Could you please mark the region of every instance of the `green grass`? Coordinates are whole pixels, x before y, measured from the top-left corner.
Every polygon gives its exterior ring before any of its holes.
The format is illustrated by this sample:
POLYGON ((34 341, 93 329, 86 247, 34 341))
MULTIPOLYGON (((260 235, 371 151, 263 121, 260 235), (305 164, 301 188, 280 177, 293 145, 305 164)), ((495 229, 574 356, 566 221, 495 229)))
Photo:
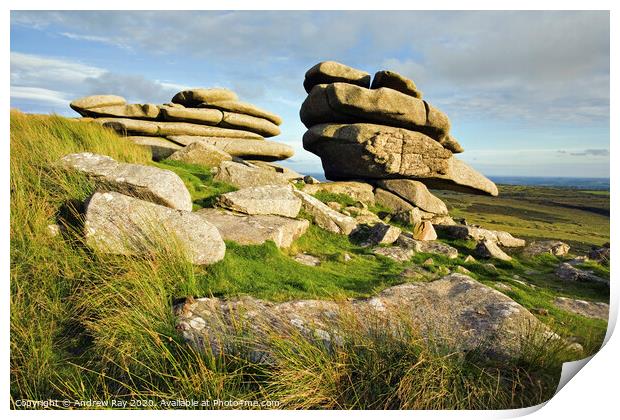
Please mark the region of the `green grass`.
MULTIPOLYGON (((154 235, 152 253, 143 257, 128 258, 97 254, 84 246, 78 229, 83 202, 95 189, 90 180, 61 171, 54 163, 65 154, 86 151, 108 155, 120 161, 150 164, 175 171, 185 181, 197 208, 211 205, 217 196, 234 188, 213 181, 209 168, 170 162, 151 163, 148 152, 96 124, 73 121, 58 117, 32 116, 11 112, 11 227, 11 316, 11 404, 20 399, 199 399, 278 399, 285 408, 507 408, 538 404, 553 395, 564 353, 536 345, 509 364, 493 365, 479 359, 475 353, 447 353, 423 340, 415 330, 399 340, 377 331, 374 337, 361 336, 353 324, 346 330, 345 345, 336 353, 306 341, 273 338, 277 364, 266 370, 234 355, 219 357, 191 349, 177 333, 171 308, 175 301, 191 296, 230 296, 248 294, 271 300, 362 297, 402 281, 398 275, 408 264, 419 265, 431 255, 417 254, 410 263, 401 264, 380 256, 376 257, 344 236, 327 233, 313 225, 289 250, 278 250, 273 243, 247 247, 228 242, 225 260, 205 268, 194 267, 172 241, 154 235), (322 257, 321 266, 305 267, 290 257, 299 251, 322 257), (53 223, 65 225, 66 233, 51 238, 46 227, 53 223)), ((550 301, 557 295, 604 301, 607 291, 563 284, 550 275, 557 260, 549 258, 496 264, 498 270, 490 270, 481 263, 464 264, 463 259, 474 245, 464 241, 451 241, 463 254, 455 261, 432 255, 436 268, 466 266, 484 284, 507 283, 513 288, 512 297, 529 308, 545 307, 550 314, 539 318, 565 336, 577 336, 589 352, 595 350, 606 323, 571 315, 553 308, 550 301), (516 274, 538 288, 521 285, 512 278, 516 274)), ((606 275, 605 267, 592 267, 606 275)))

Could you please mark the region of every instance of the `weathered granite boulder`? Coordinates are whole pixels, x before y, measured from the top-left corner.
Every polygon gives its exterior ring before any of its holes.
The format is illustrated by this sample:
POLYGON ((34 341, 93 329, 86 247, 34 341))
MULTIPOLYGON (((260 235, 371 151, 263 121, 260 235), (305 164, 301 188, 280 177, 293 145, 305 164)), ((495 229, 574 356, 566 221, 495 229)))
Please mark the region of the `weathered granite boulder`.
POLYGON ((321 158, 326 177, 334 180, 407 178, 421 181, 430 188, 447 189, 472 193, 483 193, 495 196, 499 193, 494 183, 459 160, 453 157, 451 152, 429 137, 419 132, 373 124, 355 123, 353 124, 324 124, 313 126, 304 134, 303 143, 305 149, 317 155, 321 158))
POLYGON ((292 218, 297 217, 302 205, 301 201, 293 192, 293 187, 290 185, 263 185, 265 186, 248 187, 236 191, 223 194, 218 197, 218 205, 234 211, 252 215, 279 215, 292 218))
POLYGON ((259 108, 251 104, 233 100, 224 100, 226 101, 205 102, 197 105, 198 108, 208 108, 248 115, 265 119, 270 121, 278 126, 282 124, 282 119, 277 115, 259 108))
POLYGON ((438 254, 443 255, 450 259, 454 259, 458 257, 458 250, 455 248, 438 241, 425 241, 417 240, 409 233, 403 231, 396 241, 396 245, 413 250, 416 252, 438 254))
POLYGON ((568 263, 560 263, 556 269, 555 273, 561 280, 580 282, 599 284, 609 287, 609 279, 602 278, 589 271, 585 270, 575 267, 568 263))
POLYGON ((204 218, 216 227, 224 240, 237 242, 242 245, 261 244, 268 240, 272 240, 278 248, 288 248, 297 239, 303 235, 309 226, 308 220, 300 220, 274 215, 247 215, 237 214, 227 210, 212 208, 204 208, 195 213, 204 218))
POLYGON ((420 241, 432 241, 437 239, 437 235, 435 231, 431 222, 429 221, 424 221, 414 226, 412 232, 413 238, 420 241))
POLYGON ((453 224, 448 225, 444 224, 435 224, 434 227, 439 236, 444 238, 469 240, 471 239, 479 241, 482 240, 489 240, 495 242, 504 247, 521 247, 526 245, 525 240, 513 237, 510 233, 502 231, 498 231, 486 229, 471 225, 453 224))
POLYGON ((367 88, 370 86, 371 74, 364 72, 334 61, 326 61, 317 64, 308 70, 305 75, 304 86, 305 90, 309 93, 315 85, 338 82, 343 82, 367 88))
POLYGON ((353 199, 372 206, 375 202, 375 198, 373 192, 373 187, 369 184, 363 182, 349 181, 343 181, 341 182, 329 182, 308 184, 303 187, 303 191, 311 194, 315 194, 320 191, 323 192, 337 194, 342 194, 348 196, 353 199))
POLYGON ((160 137, 138 136, 129 136, 124 138, 135 144, 146 147, 150 150, 152 159, 156 161, 165 159, 182 148, 181 146, 164 138, 160 137))
POLYGON ((293 192, 302 200, 302 209, 312 217, 314 223, 321 228, 334 233, 348 235, 357 227, 358 223, 354 218, 345 215, 333 209, 308 193, 294 189, 293 192))
POLYGON ((154 120, 158 118, 161 110, 155 105, 151 104, 126 104, 124 105, 116 105, 100 106, 93 108, 82 109, 78 111, 83 116, 96 118, 105 117, 114 117, 140 119, 150 120, 154 120))
POLYGON ((215 109, 196 108, 174 107, 161 106, 161 112, 162 118, 166 121, 195 123, 216 126, 222 122, 223 116, 223 112, 215 109))
POLYGON ((554 301, 555 306, 561 309, 587 317, 601 319, 607 321, 609 318, 609 305, 601 302, 591 302, 564 297, 557 297, 554 301))
POLYGON ((199 141, 210 145, 216 147, 232 156, 244 159, 256 159, 268 161, 281 160, 286 159, 293 156, 294 152, 293 148, 285 144, 263 140, 255 140, 235 138, 194 136, 170 136, 167 138, 179 144, 186 145, 199 141))
POLYGON ((445 203, 431 193, 424 184, 418 181, 405 179, 390 179, 388 180, 382 180, 378 181, 378 185, 394 193, 420 209, 426 212, 442 215, 449 214, 445 203))
POLYGON ((280 128, 272 122, 266 119, 248 115, 223 111, 223 118, 220 124, 221 127, 244 130, 256 133, 266 137, 276 136, 280 134, 280 128))
POLYGON ((609 264, 610 258, 610 246, 609 241, 601 247, 594 247, 588 252, 587 257, 591 260, 593 260, 603 264, 609 264))
POLYGON ((315 267, 320 265, 321 264, 321 260, 317 257, 309 254, 303 253, 299 253, 301 254, 297 254, 292 257, 295 261, 303 265, 315 267))
POLYGON ((261 140, 264 138, 258 134, 247 131, 182 122, 173 122, 151 121, 122 118, 99 118, 94 121, 112 129, 123 135, 134 135, 157 136, 162 137, 187 135, 194 136, 217 137, 249 139, 261 140))
POLYGON ((190 194, 180 177, 171 171, 143 165, 123 163, 116 161, 110 157, 86 152, 67 155, 58 162, 63 168, 80 172, 96 180, 98 189, 118 192, 172 208, 182 210, 191 211, 192 203, 190 194))
POLYGON ((446 115, 426 102, 394 90, 385 88, 375 89, 369 89, 345 83, 334 83, 327 85, 318 85, 314 87, 302 105, 300 112, 301 119, 305 126, 309 128, 317 124, 334 123, 347 123, 366 122, 407 129, 423 133, 435 140, 440 141, 448 135, 450 128, 450 121, 446 115))
POLYGON ((475 255, 481 258, 493 258, 505 261, 509 261, 513 259, 507 254, 498 246, 496 242, 488 239, 484 239, 479 241, 474 251, 475 255))
POLYGON ((125 255, 141 255, 151 253, 161 241, 175 241, 193 263, 199 265, 212 264, 224 258, 225 245, 217 229, 211 224, 194 213, 173 209, 131 197, 115 192, 97 192, 89 200, 86 206, 84 228, 86 244, 98 252, 125 255))
POLYGON ((179 92, 172 97, 172 102, 180 104, 186 107, 195 107, 203 103, 208 102, 206 103, 221 101, 235 101, 238 99, 236 94, 228 89, 218 88, 211 88, 207 89, 201 88, 196 89, 192 89, 179 92))
POLYGON ((362 241, 362 246, 366 246, 379 245, 383 244, 385 245, 389 245, 395 242, 401 234, 402 230, 398 227, 383 223, 376 223, 367 230, 366 234, 366 238, 362 241))
POLYGON ((126 104, 126 100, 122 97, 114 95, 93 95, 91 96, 83 97, 75 100, 70 103, 70 107, 81 115, 86 116, 81 112, 91 109, 99 107, 114 106, 121 106, 126 104))
POLYGON ((272 162, 268 162, 261 160, 246 160, 245 163, 252 165, 261 169, 273 172, 284 176, 289 180, 301 180, 305 177, 303 175, 291 169, 272 162))
POLYGON ((567 255, 570 249, 570 246, 564 242, 552 240, 548 240, 546 241, 534 241, 529 243, 523 250, 523 255, 530 257, 545 254, 549 254, 557 256, 562 256, 567 255))
POLYGON ((414 254, 413 250, 396 246, 392 246, 388 247, 377 247, 372 250, 372 254, 384 256, 398 262, 404 262, 408 261, 412 258, 414 254))
POLYGON ((374 297, 347 302, 307 300, 276 303, 245 297, 231 299, 205 298, 188 301, 173 308, 177 318, 177 327, 186 341, 196 349, 209 351, 215 354, 230 353, 260 363, 271 364, 279 357, 277 347, 271 344, 271 337, 300 337, 332 349, 346 344, 351 334, 384 339, 401 339, 404 332, 413 329, 437 345, 457 352, 478 351, 490 358, 504 359, 517 357, 531 342, 523 337, 534 337, 542 343, 560 339, 523 307, 505 295, 462 274, 452 274, 435 281, 404 284, 388 288, 374 297))
POLYGON ((254 187, 264 185, 289 185, 289 180, 285 174, 263 169, 234 161, 224 161, 217 169, 213 179, 220 182, 224 182, 239 188, 254 187))
POLYGON ((371 86, 371 89, 390 88, 410 96, 421 99, 423 95, 421 91, 418 89, 413 81, 395 72, 387 70, 383 70, 375 73, 371 86))
POLYGON ((174 160, 190 164, 200 165, 210 167, 218 167, 223 161, 231 161, 232 159, 231 155, 211 145, 201 142, 194 142, 173 153, 169 158, 170 160, 174 160))
MULTIPOLYGON (((375 202, 380 205, 390 210, 396 214, 399 213, 404 213, 417 210, 411 203, 404 200, 395 194, 381 188, 375 188, 374 194, 375 202)), ((419 215, 419 208, 418 213, 419 215)))

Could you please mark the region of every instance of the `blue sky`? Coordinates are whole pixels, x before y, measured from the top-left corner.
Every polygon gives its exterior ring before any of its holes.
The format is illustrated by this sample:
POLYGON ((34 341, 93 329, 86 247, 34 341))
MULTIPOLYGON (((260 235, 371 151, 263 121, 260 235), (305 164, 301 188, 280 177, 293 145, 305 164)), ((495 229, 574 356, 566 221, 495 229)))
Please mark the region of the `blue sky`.
POLYGON ((412 78, 431 103, 446 112, 452 121, 452 131, 467 151, 459 156, 487 175, 609 177, 609 12, 472 12, 376 12, 270 12, 266 11, 136 12, 20 12, 11 12, 11 106, 29 112, 77 115, 67 106, 71 99, 90 94, 118 94, 133 102, 167 103, 176 92, 187 87, 225 87, 235 90, 241 98, 283 116, 282 134, 274 139, 294 146, 296 153, 286 164, 303 172, 321 172, 320 160, 301 147, 301 138, 305 130, 298 117, 299 108, 306 95, 302 87, 304 71, 319 61, 336 60, 370 73, 389 68, 412 78))

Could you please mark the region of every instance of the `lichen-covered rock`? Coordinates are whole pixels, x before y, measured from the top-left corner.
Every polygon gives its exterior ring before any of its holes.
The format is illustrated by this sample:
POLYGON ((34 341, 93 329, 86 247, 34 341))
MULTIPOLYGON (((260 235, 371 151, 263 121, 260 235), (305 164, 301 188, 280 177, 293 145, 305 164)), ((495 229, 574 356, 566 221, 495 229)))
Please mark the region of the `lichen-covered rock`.
POLYGON ((560 279, 568 281, 583 282, 588 283, 601 284, 609 287, 609 280, 598 276, 589 271, 588 271, 575 267, 568 263, 560 263, 556 269, 555 273, 560 279))
POLYGON ((195 107, 203 103, 208 102, 206 103, 221 101, 235 101, 238 99, 236 94, 228 89, 220 88, 199 88, 195 89, 191 89, 182 91, 175 94, 171 101, 174 103, 180 104, 186 107, 195 107))
POLYGON ((172 154, 168 159, 196 165, 200 165, 210 167, 218 167, 223 161, 231 161, 232 159, 231 155, 215 147, 205 143, 199 142, 195 142, 186 146, 172 154))
POLYGON ((271 337, 300 337, 333 348, 341 346, 350 334, 397 339, 410 327, 443 348, 464 352, 475 350, 491 358, 503 359, 517 357, 529 342, 523 339, 531 336, 542 343, 560 339, 523 307, 502 293, 480 283, 465 275, 452 274, 435 281, 407 284, 391 287, 371 298, 343 302, 308 300, 275 303, 248 297, 231 299, 209 298, 196 299, 176 306, 177 328, 189 344, 198 349, 207 349, 215 354, 230 353, 261 363, 273 363, 278 356, 277 349, 271 345, 271 337))
POLYGON ((204 218, 216 227, 224 240, 237 242, 242 245, 262 244, 268 240, 272 240, 279 248, 289 248, 293 242, 304 234, 309 226, 308 220, 300 220, 274 215, 249 215, 237 214, 227 210, 212 208, 204 208, 195 213, 204 218))
POLYGON ((303 210, 312 217, 313 223, 321 228, 334 233, 348 235, 356 228, 358 224, 356 220, 339 212, 334 210, 324 203, 304 191, 294 190, 294 192, 301 200, 303 210))
POLYGON ((392 246, 388 247, 377 247, 372 250, 372 253, 376 255, 381 255, 394 260, 398 262, 405 262, 411 259, 414 255, 414 251, 410 249, 406 248, 402 248, 397 246, 392 246))
POLYGON ((609 317, 609 305, 601 302, 591 302, 564 297, 557 297, 554 301, 554 305, 561 309, 587 317, 601 319, 607 321, 609 317))
POLYGON ((213 179, 216 181, 227 183, 239 188, 244 188, 265 185, 289 185, 289 180, 285 174, 275 172, 233 161, 225 161, 218 167, 213 179))
POLYGON ((395 194, 381 188, 376 188, 374 192, 374 198, 376 203, 390 210, 395 214, 413 211, 416 209, 412 204, 401 198, 395 194))
POLYGON ((180 177, 172 171, 161 169, 151 166, 124 163, 118 162, 107 156, 99 155, 87 152, 66 155, 59 162, 63 168, 80 172, 95 180, 99 189, 120 192, 124 194, 136 197, 172 208, 182 210, 191 211, 192 203, 190 194, 180 177))
POLYGON ((384 244, 387 245, 394 243, 398 238, 401 233, 401 229, 395 226, 383 223, 378 223, 369 228, 366 233, 366 237, 362 243, 362 246, 368 246, 384 244))
POLYGON ((280 135, 280 128, 272 122, 266 119, 248 115, 224 111, 222 121, 219 125, 222 127, 245 130, 259 134, 265 137, 270 137, 280 135))
POLYGON ((416 86, 412 80, 405 77, 396 72, 387 70, 383 70, 375 73, 370 89, 389 88, 413 97, 416 98, 422 99, 423 94, 416 86))
POLYGON ((453 239, 475 240, 479 241, 484 240, 489 240, 495 242, 504 247, 520 247, 525 246, 526 243, 524 239, 514 238, 509 232, 491 230, 482 228, 476 226, 459 224, 434 224, 435 229, 439 236, 441 237, 453 239))
POLYGON ((98 252, 123 255, 139 255, 151 253, 161 241, 176 242, 194 264, 201 265, 212 264, 224 258, 225 245, 217 229, 211 224, 194 213, 187 211, 173 209, 131 197, 115 192, 97 192, 89 200, 86 205, 84 229, 86 244, 98 252))
POLYGON ((293 256, 292 258, 299 263, 303 265, 310 266, 318 266, 322 263, 321 262, 320 258, 317 257, 309 254, 304 253, 300 253, 293 256))
POLYGON ((507 254, 498 246, 496 242, 488 239, 484 239, 479 241, 474 251, 477 256, 481 258, 493 258, 505 261, 509 261, 513 259, 507 254))
POLYGON ((272 141, 262 140, 232 138, 218 137, 192 136, 168 136, 170 140, 183 145, 188 145, 194 142, 203 142, 219 149, 235 157, 246 159, 257 159, 265 161, 284 160, 294 155, 294 150, 288 145, 272 141))
POLYGON ((367 88, 370 86, 371 74, 364 72, 334 61, 325 61, 317 64, 308 70, 305 75, 304 86, 307 93, 311 92, 312 88, 317 85, 322 84, 338 82, 343 82, 367 88))
POLYGON ((414 239, 410 233, 404 232, 398 237, 396 243, 398 246, 411 249, 416 252, 438 254, 443 255, 450 259, 454 259, 458 257, 458 249, 438 241, 422 241, 414 239))
POLYGON ((311 194, 315 194, 320 191, 329 193, 345 195, 353 199, 372 206, 375 202, 373 191, 373 187, 369 184, 363 182, 349 181, 343 181, 341 182, 329 182, 308 184, 303 187, 303 191, 311 194))
POLYGON ((548 240, 546 241, 534 241, 529 243, 523 250, 523 255, 530 257, 544 254, 548 254, 558 256, 563 256, 567 254, 570 250, 570 246, 564 242, 552 240, 548 240))
POLYGON ((432 241, 437 239, 437 235, 435 231, 431 222, 429 221, 423 221, 414 226, 412 233, 414 239, 421 241, 432 241))
POLYGON ((421 181, 429 188, 448 189, 473 193, 481 193, 497 196, 498 190, 494 183, 461 161, 453 157, 452 153, 436 141, 422 133, 405 129, 367 123, 335 124, 314 125, 304 134, 303 143, 305 149, 317 155, 321 158, 326 177, 333 180, 406 178, 421 181))
POLYGON ((234 211, 252 215, 278 215, 293 218, 297 217, 302 205, 301 201, 293 192, 293 187, 290 185, 263 185, 265 186, 249 187, 236 191, 223 194, 218 197, 218 205, 234 211))

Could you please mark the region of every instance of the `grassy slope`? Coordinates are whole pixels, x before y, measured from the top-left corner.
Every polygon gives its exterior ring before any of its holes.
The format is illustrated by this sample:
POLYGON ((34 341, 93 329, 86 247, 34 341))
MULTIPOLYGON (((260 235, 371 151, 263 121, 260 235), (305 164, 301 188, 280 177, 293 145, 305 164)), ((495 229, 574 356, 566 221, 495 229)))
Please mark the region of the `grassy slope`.
MULTIPOLYGON (((94 254, 81 245, 79 233, 69 232, 62 237, 49 237, 46 225, 75 218, 81 203, 94 189, 89 180, 54 169, 54 162, 68 152, 87 151, 109 155, 121 161, 150 163, 148 153, 94 124, 78 123, 55 117, 37 117, 11 113, 11 398, 15 399, 144 397, 179 398, 281 398, 292 407, 312 406, 441 408, 504 407, 535 403, 547 397, 552 390, 558 365, 548 355, 544 366, 525 357, 502 373, 506 378, 506 390, 480 378, 492 377, 494 372, 463 360, 458 356, 436 357, 416 340, 406 343, 366 343, 361 347, 351 347, 345 355, 327 355, 311 346, 292 356, 283 345, 281 364, 272 372, 261 372, 262 381, 254 379, 257 367, 233 360, 224 361, 190 350, 177 335, 170 307, 174 299, 190 296, 250 294, 269 299, 364 296, 401 281, 398 275, 405 265, 369 253, 344 237, 313 227, 288 250, 280 251, 271 243, 260 246, 239 246, 229 242, 225 260, 205 269, 196 269, 166 241, 147 258, 118 258, 94 254), (377 389, 370 393, 365 375, 379 366, 396 368, 399 359, 417 368, 399 373, 386 384, 383 372, 376 372, 377 389), (320 256, 325 260, 319 267, 307 267, 294 262, 289 255, 301 251, 320 256), (315 359, 312 373, 343 390, 339 396, 304 376, 308 374, 308 355, 315 359), (283 389, 281 379, 293 377, 308 388, 283 389), (549 384, 537 391, 520 375, 549 384), (328 395, 332 400, 314 401, 309 395, 328 395), (447 384, 456 387, 448 392, 455 398, 445 398, 447 384), (513 386, 520 390, 518 398, 509 388, 513 386), (345 263, 344 252, 353 257, 345 263), (388 401, 384 396, 399 394, 388 401)), ((465 265, 481 282, 491 285, 501 281, 514 287, 511 296, 526 306, 549 308, 549 315, 540 317, 564 335, 577 335, 591 352, 605 330, 605 324, 554 310, 550 303, 555 294, 598 300, 606 299, 604 291, 565 286, 548 276, 556 261, 552 259, 498 264, 498 272, 489 271, 481 263, 464 264, 461 258, 449 261, 433 255, 436 265, 465 265), (515 274, 540 287, 531 289, 513 280, 515 274)), ((209 206, 216 195, 233 188, 212 181, 209 169, 166 161, 155 165, 176 171, 185 181, 197 207, 209 206)), ((422 263, 428 255, 415 255, 413 263, 422 263)), ((465 253, 473 244, 456 242, 465 253)), ((352 332, 350 341, 362 340, 352 332)), ((338 201, 343 197, 320 197, 338 201)))

